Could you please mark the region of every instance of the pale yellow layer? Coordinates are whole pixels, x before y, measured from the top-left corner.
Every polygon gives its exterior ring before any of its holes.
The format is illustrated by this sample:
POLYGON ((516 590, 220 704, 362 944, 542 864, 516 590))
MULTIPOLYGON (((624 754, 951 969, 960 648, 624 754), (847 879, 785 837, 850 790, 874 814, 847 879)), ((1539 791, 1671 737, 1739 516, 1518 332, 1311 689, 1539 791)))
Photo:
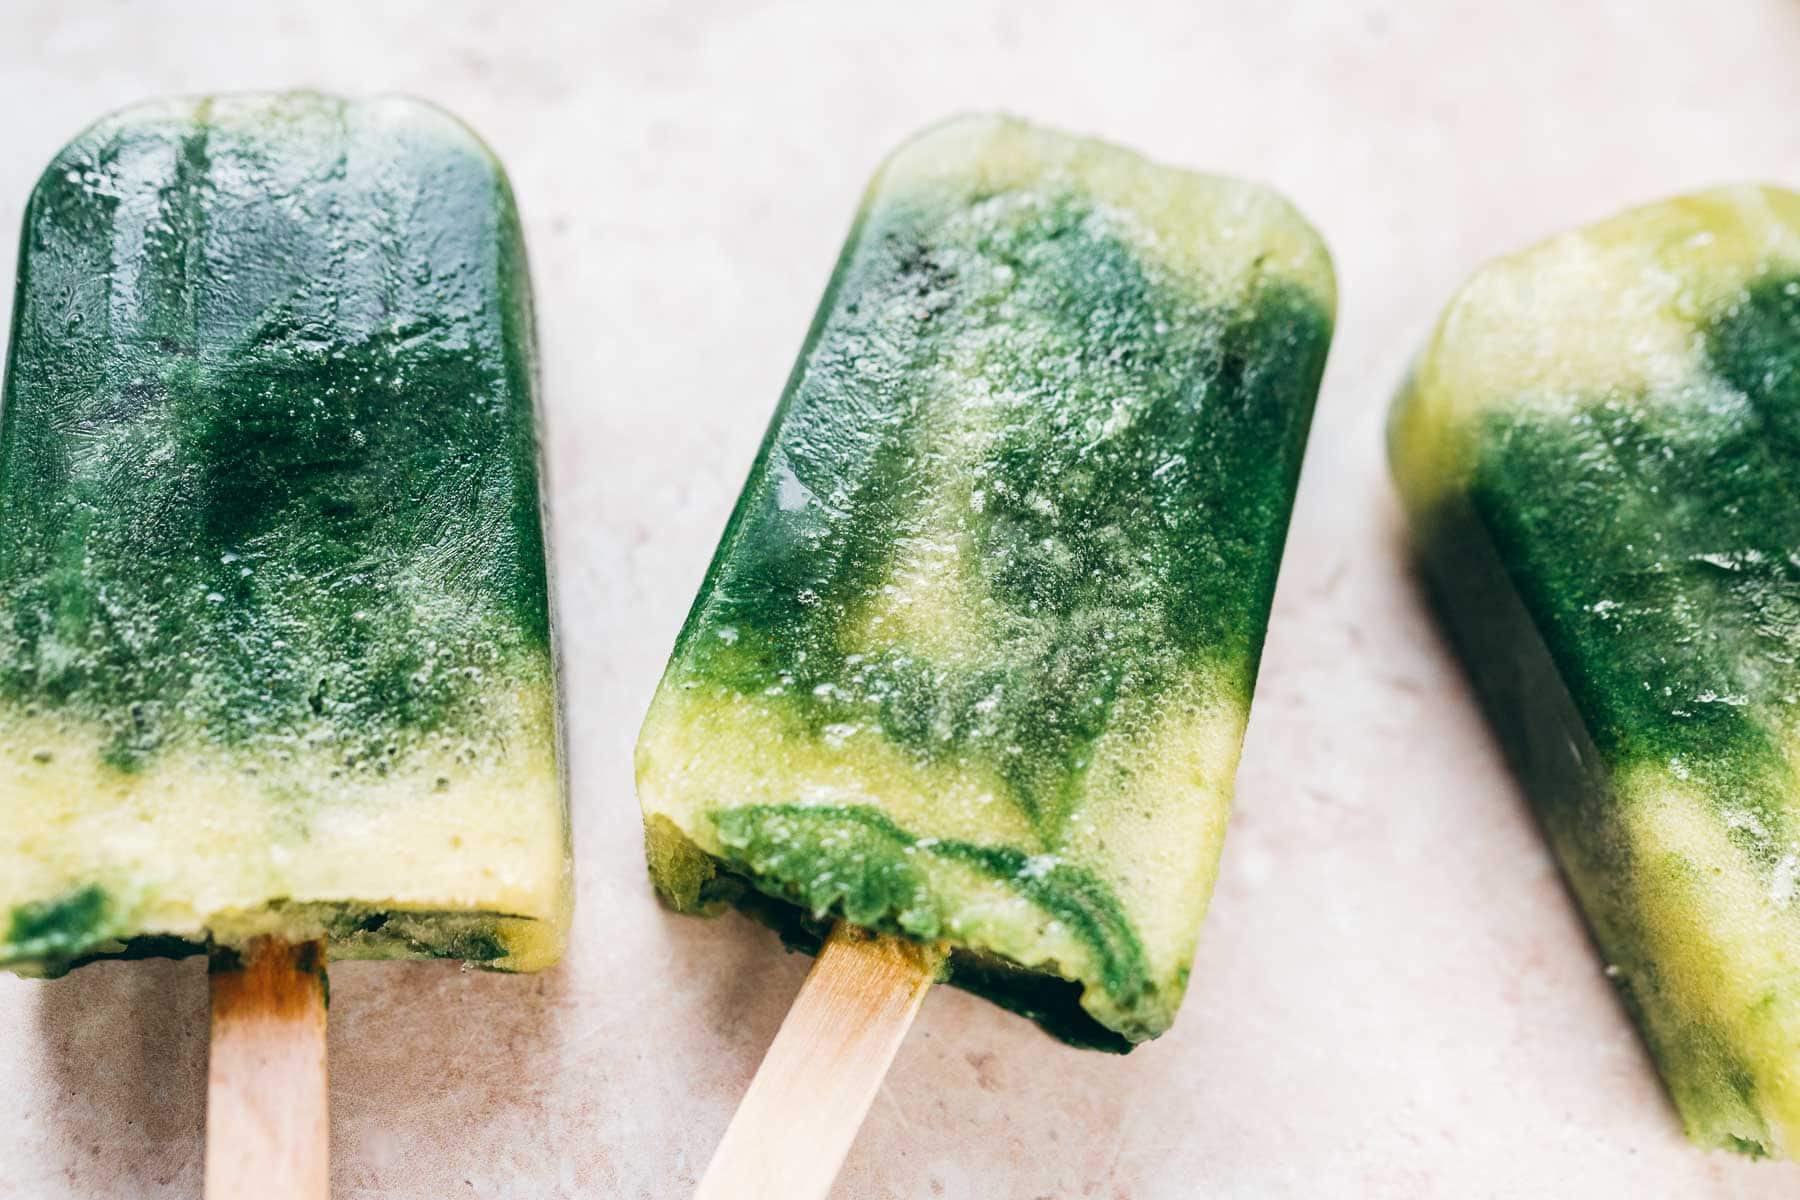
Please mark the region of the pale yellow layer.
MULTIPOLYGON (((1637 931, 1659 986, 1645 998, 1645 1015, 1653 1033, 1675 1040, 1683 1023, 1694 1023, 1715 1036, 1753 1077, 1756 1113, 1768 1123, 1772 1154, 1786 1158, 1800 1148, 1800 923, 1792 909, 1792 889, 1785 895, 1729 837, 1718 813, 1659 769, 1646 768, 1621 780, 1621 820, 1634 865, 1630 886, 1637 931)), ((1711 1081, 1718 1094, 1730 1093, 1727 1080, 1711 1081)))
MULTIPOLYGON (((723 850, 709 812, 749 805, 856 805, 878 809, 910 834, 1016 849, 1087 869, 1110 885, 1143 946, 1150 974, 1172 1009, 1191 959, 1216 873, 1246 714, 1232 702, 1169 704, 1164 711, 1119 712, 1115 731, 1097 742, 1084 793, 1059 845, 1046 845, 998 778, 964 766, 928 764, 886 742, 872 726, 839 731, 822 739, 756 698, 688 692, 665 686, 654 700, 637 747, 638 793, 646 817, 664 815, 709 855, 723 850)), ((971 870, 935 859, 933 866, 954 883, 945 892, 957 941, 1072 978, 1097 979, 1099 970, 1086 946, 1011 889, 971 870)), ((1083 1002, 1099 1016, 1106 999, 1091 991, 1083 1002)))
POLYGON ((1173 689, 1155 700, 1140 700, 1143 711, 1117 713, 1109 732, 1096 743, 1082 806, 1072 817, 1066 835, 1066 855, 1096 871, 1117 893, 1161 980, 1167 971, 1184 971, 1192 959, 1217 874, 1248 712, 1236 704, 1205 701, 1173 689))
POLYGON ((1483 410, 1500 405, 1566 406, 1582 400, 1654 393, 1666 401, 1710 405, 1732 403, 1724 387, 1703 371, 1703 324, 1759 275, 1800 265, 1800 195, 1777 188, 1743 185, 1676 198, 1632 210, 1483 266, 1454 298, 1415 365, 1395 411, 1390 440, 1396 476, 1410 508, 1429 512, 1447 490, 1461 485, 1471 465, 1467 431, 1483 410))
POLYGON ((1329 312, 1335 309, 1335 281, 1329 256, 1319 235, 1287 200, 1265 186, 1237 179, 1207 175, 1158 164, 1124 148, 1094 139, 1069 136, 1002 116, 964 116, 937 125, 902 145, 886 162, 871 184, 869 204, 885 191, 950 186, 994 192, 1021 190, 1047 192, 1066 181, 1136 228, 1133 242, 1155 254, 1172 272, 1189 281, 1206 281, 1220 298, 1240 296, 1247 281, 1275 274, 1313 294, 1329 312))
POLYGON ((726 692, 695 699, 696 693, 667 686, 659 689, 640 736, 637 753, 639 799, 646 815, 665 814, 702 849, 715 856, 723 850, 707 812, 748 805, 860 805, 878 808, 909 832, 967 841, 1035 848, 1035 835, 1024 813, 1006 800, 1006 785, 997 775, 925 764, 888 744, 874 725, 833 727, 821 738, 780 711, 781 706, 726 692))
POLYGON ((140 772, 122 773, 100 761, 101 738, 94 730, 41 717, 0 714, 0 871, 0 915, 24 903, 51 901, 93 884, 107 891, 114 937, 160 934, 233 943, 258 932, 295 932, 270 902, 352 904, 386 909, 509 914, 529 921, 508 926, 509 969, 534 970, 555 962, 566 939, 571 890, 566 808, 555 752, 551 700, 546 688, 530 687, 493 699, 488 716, 514 732, 502 748, 448 741, 412 752, 384 776, 361 770, 338 773, 329 750, 299 748, 282 760, 224 750, 178 748, 154 755, 140 772))

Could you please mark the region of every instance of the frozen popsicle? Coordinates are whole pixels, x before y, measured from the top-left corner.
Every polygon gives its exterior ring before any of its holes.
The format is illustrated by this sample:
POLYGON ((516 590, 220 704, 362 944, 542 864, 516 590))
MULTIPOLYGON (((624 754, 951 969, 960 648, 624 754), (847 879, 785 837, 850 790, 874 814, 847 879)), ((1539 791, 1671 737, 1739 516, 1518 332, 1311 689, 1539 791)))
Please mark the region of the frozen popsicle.
POLYGON ((227 961, 266 938, 347 958, 445 958, 508 971, 542 968, 557 959, 568 923, 570 876, 534 430, 535 363, 526 265, 514 202, 501 167, 473 134, 433 107, 395 98, 352 104, 313 94, 157 101, 99 122, 55 156, 27 207, 0 433, 0 965, 53 976, 96 958, 213 952, 227 961))
POLYGON ((1690 1135, 1702 1144, 1791 1157, 1800 1146, 1800 801, 1800 489, 1800 196, 1773 188, 1737 187, 1684 197, 1629 212, 1483 268, 1452 302, 1404 388, 1392 418, 1392 456, 1429 583, 1495 727, 1529 793, 1628 1011, 1636 1018, 1690 1135))
POLYGON ((1119 1051, 1167 1029, 1180 999, 1210 893, 1291 501, 1334 315, 1332 268, 1319 238, 1286 202, 1262 187, 1154 165, 1125 149, 985 116, 942 124, 899 149, 874 177, 767 435, 653 700, 638 743, 638 780, 654 882, 679 911, 735 905, 811 949, 834 920, 948 950, 947 979, 1027 1015, 1070 1042, 1119 1051))

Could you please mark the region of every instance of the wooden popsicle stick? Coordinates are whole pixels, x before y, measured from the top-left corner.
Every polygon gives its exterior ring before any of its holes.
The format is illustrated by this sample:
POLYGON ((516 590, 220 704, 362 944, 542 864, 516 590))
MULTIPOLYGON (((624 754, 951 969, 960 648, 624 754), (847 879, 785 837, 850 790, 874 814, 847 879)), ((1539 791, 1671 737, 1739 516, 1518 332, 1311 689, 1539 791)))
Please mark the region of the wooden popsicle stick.
POLYGON ((696 1192, 696 1200, 824 1200, 891 1063, 936 975, 942 952, 888 935, 875 935, 840 922, 826 942, 744 1096, 696 1192))
POLYGON ((328 1196, 328 1139, 325 946, 322 941, 293 944, 274 938, 257 938, 236 960, 215 961, 211 976, 212 1006, 204 1189, 207 1200, 325 1200, 328 1196))

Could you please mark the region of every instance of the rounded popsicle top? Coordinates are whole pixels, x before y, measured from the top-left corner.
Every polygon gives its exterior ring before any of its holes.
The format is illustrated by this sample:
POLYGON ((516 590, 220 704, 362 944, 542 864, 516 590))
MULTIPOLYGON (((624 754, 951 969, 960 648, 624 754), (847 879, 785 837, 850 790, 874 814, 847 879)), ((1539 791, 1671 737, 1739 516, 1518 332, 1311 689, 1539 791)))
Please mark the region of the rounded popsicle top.
POLYGON ((1073 136, 1002 114, 969 114, 952 117, 913 136, 893 151, 872 179, 863 207, 866 212, 883 201, 912 197, 968 204, 971 199, 1053 195, 1060 191, 1078 192, 1122 227, 1108 230, 1165 264, 1171 274, 1204 291, 1200 299, 1215 300, 1240 293, 1245 280, 1275 275, 1307 292, 1329 316, 1335 313, 1336 286, 1332 263, 1323 239, 1292 203, 1275 190, 1255 182, 1168 166, 1101 139, 1073 136))
POLYGON ((268 166, 304 161, 299 153, 308 145, 339 151, 350 133, 383 135, 406 139, 421 148, 433 147, 478 161, 504 184, 505 170, 491 149, 468 125, 431 101, 393 93, 358 100, 300 90, 275 93, 235 93, 158 98, 123 108, 97 119, 60 149, 45 169, 38 188, 66 177, 70 170, 86 171, 140 139, 181 139, 203 130, 215 130, 266 150, 268 166))
POLYGON ((1567 409, 1580 402, 1638 395, 1697 405, 1730 403, 1731 382, 1710 367, 1715 349, 1708 331, 1721 316, 1747 301, 1756 282, 1800 272, 1800 195, 1782 188, 1746 184, 1705 191, 1638 207, 1491 262, 1476 272, 1447 307, 1396 402, 1390 429, 1390 452, 1403 497, 1415 512, 1428 511, 1468 477, 1474 425, 1488 412, 1514 405, 1567 409))
POLYGON ((492 325, 500 310, 482 304, 482 295, 500 286, 527 317, 520 338, 532 338, 522 235, 511 185, 497 157, 468 126, 430 102, 392 95, 357 100, 301 91, 156 99, 123 109, 93 123, 55 154, 32 191, 23 228, 20 274, 20 294, 26 296, 33 271, 67 269, 69 277, 48 282, 68 295, 69 324, 45 332, 76 343, 120 335, 122 321, 153 322, 185 289, 198 324, 197 337, 258 336, 251 326, 297 297, 341 292, 330 313, 305 316, 327 336, 343 341, 379 335, 383 327, 427 312, 438 324, 492 325), (103 300, 105 315, 82 310, 103 300), (364 302, 341 302, 359 289, 364 302))

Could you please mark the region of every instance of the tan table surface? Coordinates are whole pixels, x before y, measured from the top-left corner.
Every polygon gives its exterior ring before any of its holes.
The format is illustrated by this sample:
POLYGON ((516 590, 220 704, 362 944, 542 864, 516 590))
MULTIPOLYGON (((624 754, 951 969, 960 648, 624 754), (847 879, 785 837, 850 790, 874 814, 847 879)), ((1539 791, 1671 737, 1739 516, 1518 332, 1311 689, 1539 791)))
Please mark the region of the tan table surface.
MULTIPOLYGON (((775 400, 869 169, 904 134, 951 111, 997 107, 1117 139, 1169 161, 1267 179, 1289 193, 1326 233, 1340 269, 1341 308, 1217 893, 1180 1024, 1126 1059, 1070 1051, 989 1005, 949 990, 931 996, 849 1160, 840 1198, 1763 1197, 1800 1194, 1800 1171, 1687 1147, 1524 807, 1403 570, 1379 440, 1387 397, 1416 341, 1457 282, 1481 259, 1638 199, 1745 176, 1800 183, 1800 3, 1454 3, 1399 0, 1121 4, 468 4, 436 2, 350 5, 11 4, 0 10, 0 256, 41 163, 92 116, 154 93, 295 85, 417 92, 455 108, 488 137, 511 167, 532 242, 542 335, 581 881, 574 949, 562 968, 535 978, 497 978, 434 965, 347 964, 332 970, 333 1169, 338 1197, 684 1197, 808 965, 740 918, 695 922, 660 911, 643 877, 629 755, 641 711, 775 400)), ((0 979, 0 1197, 197 1196, 205 1048, 204 969, 194 962, 103 964, 53 984, 0 979)))

